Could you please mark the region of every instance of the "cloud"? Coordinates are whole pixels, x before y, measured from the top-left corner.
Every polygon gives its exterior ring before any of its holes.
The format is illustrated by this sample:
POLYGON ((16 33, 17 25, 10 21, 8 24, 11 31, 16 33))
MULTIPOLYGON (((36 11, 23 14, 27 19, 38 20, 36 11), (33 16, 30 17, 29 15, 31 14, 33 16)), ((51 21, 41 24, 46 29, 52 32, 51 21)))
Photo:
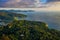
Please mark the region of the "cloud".
POLYGON ((9 0, 9 1, 5 3, 7 4, 11 4, 9 5, 19 3, 21 0, 9 0))
POLYGON ((34 1, 35 0, 11 0, 5 3, 6 8, 7 7, 33 7, 34 1))
POLYGON ((0 0, 0 7, 4 7, 13 8, 22 8, 20 7, 25 8, 32 8, 30 7, 34 8, 38 7, 41 8, 45 8, 50 7, 48 8, 53 7, 55 7, 53 6, 58 7, 59 6, 60 8, 59 3, 60 5, 60 0, 41 0, 43 1, 39 0, 9 0, 3 1, 5 0, 0 0))
POLYGON ((21 7, 25 7, 23 8, 27 7, 25 8, 30 8, 33 7, 31 8, 40 7, 46 7, 46 5, 42 3, 45 3, 47 1, 43 0, 44 1, 36 0, 11 0, 7 2, 6 1, 5 7, 18 7, 16 8, 21 7))

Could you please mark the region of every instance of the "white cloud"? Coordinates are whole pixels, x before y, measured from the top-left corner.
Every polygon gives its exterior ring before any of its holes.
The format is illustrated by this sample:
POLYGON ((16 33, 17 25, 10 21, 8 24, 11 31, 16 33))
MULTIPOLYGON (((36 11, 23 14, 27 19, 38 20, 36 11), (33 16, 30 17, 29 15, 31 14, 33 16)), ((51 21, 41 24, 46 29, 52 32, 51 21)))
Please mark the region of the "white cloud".
POLYGON ((28 7, 26 8, 31 7, 36 7, 45 8, 50 7, 48 8, 55 7, 53 8, 58 7, 60 7, 60 0, 59 2, 57 1, 52 2, 45 4, 43 4, 39 1, 41 0, 9 0, 9 1, 5 3, 5 7, 14 7, 12 8, 17 7, 17 8, 21 7, 25 7, 23 8, 28 7))
POLYGON ((7 4, 15 4, 20 2, 22 0, 9 0, 9 1, 5 3, 7 4))
POLYGON ((7 2, 6 3, 6 7, 33 7, 33 2, 35 1, 29 0, 11 0, 7 2))

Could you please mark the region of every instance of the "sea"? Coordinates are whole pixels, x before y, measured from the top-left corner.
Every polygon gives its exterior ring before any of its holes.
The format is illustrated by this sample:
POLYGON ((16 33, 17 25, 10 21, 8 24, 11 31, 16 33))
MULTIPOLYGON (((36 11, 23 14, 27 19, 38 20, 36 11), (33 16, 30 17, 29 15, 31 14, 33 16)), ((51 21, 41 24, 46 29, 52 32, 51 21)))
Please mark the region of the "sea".
POLYGON ((30 11, 26 12, 20 12, 22 11, 19 12, 18 10, 17 14, 24 14, 28 16, 24 18, 18 18, 21 19, 32 21, 38 21, 47 23, 49 28, 52 29, 60 30, 60 12, 54 11, 38 11, 28 12, 30 11))

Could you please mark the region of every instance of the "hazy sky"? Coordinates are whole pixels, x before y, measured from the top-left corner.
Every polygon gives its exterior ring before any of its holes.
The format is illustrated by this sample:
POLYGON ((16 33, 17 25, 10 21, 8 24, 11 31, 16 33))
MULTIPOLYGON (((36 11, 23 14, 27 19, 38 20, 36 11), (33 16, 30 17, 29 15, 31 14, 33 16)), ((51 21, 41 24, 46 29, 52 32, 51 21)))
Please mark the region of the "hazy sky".
POLYGON ((7 8, 40 8, 47 9, 51 9, 54 8, 52 9, 58 10, 60 7, 60 0, 0 0, 0 8, 4 8, 2 7, 7 8))

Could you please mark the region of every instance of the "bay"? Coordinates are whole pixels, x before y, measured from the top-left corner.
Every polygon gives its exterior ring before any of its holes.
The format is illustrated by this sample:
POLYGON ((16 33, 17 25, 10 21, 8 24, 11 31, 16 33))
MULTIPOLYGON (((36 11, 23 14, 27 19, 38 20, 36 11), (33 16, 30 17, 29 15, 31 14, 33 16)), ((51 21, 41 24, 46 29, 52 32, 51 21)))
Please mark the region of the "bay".
POLYGON ((35 21, 39 21, 47 23, 49 27, 50 28, 58 30, 60 30, 60 12, 47 12, 39 11, 41 12, 38 11, 34 12, 17 12, 18 14, 21 13, 19 14, 24 14, 28 16, 25 18, 21 18, 25 20, 35 21))

